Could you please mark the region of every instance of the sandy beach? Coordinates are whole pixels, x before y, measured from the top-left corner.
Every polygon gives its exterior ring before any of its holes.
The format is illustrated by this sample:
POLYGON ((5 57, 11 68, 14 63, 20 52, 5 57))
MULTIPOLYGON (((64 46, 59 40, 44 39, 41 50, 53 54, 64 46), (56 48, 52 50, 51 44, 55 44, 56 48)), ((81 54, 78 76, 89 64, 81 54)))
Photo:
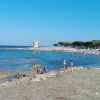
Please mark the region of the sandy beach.
POLYGON ((0 100, 100 100, 100 0, 0 0, 0 100))
POLYGON ((76 71, 70 72, 72 71, 66 72, 66 71, 58 73, 56 76, 55 72, 48 75, 49 74, 45 74, 38 76, 39 77, 35 79, 25 78, 19 79, 11 82, 7 82, 4 84, 0 84, 0 100, 100 100, 100 69, 87 69, 89 70, 76 71))

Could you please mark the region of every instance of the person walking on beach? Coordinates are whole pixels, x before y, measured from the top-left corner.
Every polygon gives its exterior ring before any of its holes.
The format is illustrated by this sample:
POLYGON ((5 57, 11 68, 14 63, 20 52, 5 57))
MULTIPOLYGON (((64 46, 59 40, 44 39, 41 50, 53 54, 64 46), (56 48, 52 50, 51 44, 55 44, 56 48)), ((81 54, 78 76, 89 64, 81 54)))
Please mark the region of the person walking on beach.
POLYGON ((73 60, 70 60, 70 66, 73 67, 73 60))
POLYGON ((67 63, 65 59, 63 61, 63 68, 66 69, 67 67, 67 63))

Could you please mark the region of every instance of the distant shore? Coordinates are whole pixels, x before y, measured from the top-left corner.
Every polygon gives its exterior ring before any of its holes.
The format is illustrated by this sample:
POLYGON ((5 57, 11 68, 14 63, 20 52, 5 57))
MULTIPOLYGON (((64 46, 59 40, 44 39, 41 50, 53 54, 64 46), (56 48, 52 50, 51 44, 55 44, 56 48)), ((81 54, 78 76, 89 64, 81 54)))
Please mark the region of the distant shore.
POLYGON ((70 52, 76 52, 86 54, 93 54, 100 55, 100 49, 80 49, 67 47, 41 47, 37 48, 31 47, 27 47, 29 48, 0 48, 0 50, 30 50, 43 51, 57 51, 70 52))

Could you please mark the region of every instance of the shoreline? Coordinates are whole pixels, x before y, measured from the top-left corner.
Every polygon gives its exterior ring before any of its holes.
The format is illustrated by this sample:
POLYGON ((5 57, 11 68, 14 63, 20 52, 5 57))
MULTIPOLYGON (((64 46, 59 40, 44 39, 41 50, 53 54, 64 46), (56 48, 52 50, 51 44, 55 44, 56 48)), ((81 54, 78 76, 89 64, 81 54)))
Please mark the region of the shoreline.
POLYGON ((0 77, 10 75, 15 75, 18 71, 6 70, 0 70, 0 77))
MULTIPOLYGON (((68 69, 66 70, 62 68, 58 71, 58 70, 53 71, 55 70, 53 70, 46 73, 40 74, 36 74, 36 78, 34 78, 33 74, 32 76, 21 77, 18 79, 16 77, 13 79, 8 79, 10 78, 7 79, 6 77, 12 76, 16 76, 18 72, 16 71, 0 71, 0 83, 2 83, 1 79, 5 79, 6 78, 6 80, 4 81, 8 82, 10 80, 14 81, 12 80, 19 80, 25 78, 32 78, 36 79, 37 80, 38 79, 39 81, 39 78, 47 79, 45 78, 55 76, 58 74, 56 73, 68 71, 74 72, 72 71, 79 71, 86 70, 88 69, 81 66, 78 67, 68 67, 68 69)), ((27 74, 30 72, 25 73, 27 74)), ((24 73, 23 71, 22 73, 24 73)))
MULTIPOLYGON (((25 72, 20 71, 10 70, 0 70, 0 78, 3 77, 13 75, 15 75, 19 72, 20 74, 20 72, 24 74, 30 72, 32 70, 25 72)), ((100 67, 89 67, 79 66, 76 66, 72 67, 67 67, 70 69, 79 69, 77 68, 81 69, 79 68, 85 69, 89 70, 87 69, 92 69, 96 70, 94 69, 98 70, 96 69, 100 70, 100 67)), ((56 70, 51 70, 47 73, 54 72, 58 72, 57 68, 56 70)), ((62 67, 60 70, 63 69, 62 67)), ((40 75, 42 75, 41 73, 40 75)))
POLYGON ((49 73, 37 74, 36 73, 36 78, 33 77, 35 76, 30 76, 22 77, 18 79, 16 77, 12 79, 13 78, 10 79, 6 77, 15 76, 17 76, 15 75, 19 72, 17 71, 0 71, 0 85, 3 85, 1 83, 5 84, 7 81, 7 83, 11 83, 11 82, 20 80, 26 79, 30 80, 31 77, 34 81, 38 81, 45 80, 48 78, 57 77, 57 75, 58 73, 71 72, 78 72, 79 70, 79 72, 83 71, 92 70, 100 70, 100 68, 96 68, 92 67, 89 68, 81 66, 78 66, 74 67, 68 67, 67 71, 66 69, 65 71, 62 67, 59 71, 58 70, 54 71, 53 70, 48 72, 49 73), (3 79, 4 81, 5 82, 2 81, 3 79), (10 82, 8 81, 12 81, 10 82))

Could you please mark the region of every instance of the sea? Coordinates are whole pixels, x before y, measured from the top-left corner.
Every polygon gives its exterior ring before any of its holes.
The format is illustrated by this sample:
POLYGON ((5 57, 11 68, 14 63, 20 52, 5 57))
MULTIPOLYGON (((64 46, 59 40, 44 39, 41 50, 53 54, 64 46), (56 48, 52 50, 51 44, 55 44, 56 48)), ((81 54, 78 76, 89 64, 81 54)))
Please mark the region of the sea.
POLYGON ((70 52, 54 51, 43 51, 27 50, 17 50, 17 48, 27 48, 32 46, 0 46, 0 70, 1 70, 5 71, 3 70, 9 71, 7 70, 16 71, 20 71, 24 72, 29 71, 32 69, 33 64, 40 64, 42 68, 43 69, 46 65, 49 71, 50 70, 58 70, 58 69, 63 67, 63 59, 66 59, 67 63, 67 64, 70 68, 70 60, 73 60, 74 65, 73 66, 73 67, 77 67, 81 66, 89 68, 93 67, 94 68, 100 68, 100 56, 95 55, 91 54, 87 54, 77 53, 70 52), (7 48, 16 48, 13 50, 8 49, 10 50, 7 49, 7 48))

